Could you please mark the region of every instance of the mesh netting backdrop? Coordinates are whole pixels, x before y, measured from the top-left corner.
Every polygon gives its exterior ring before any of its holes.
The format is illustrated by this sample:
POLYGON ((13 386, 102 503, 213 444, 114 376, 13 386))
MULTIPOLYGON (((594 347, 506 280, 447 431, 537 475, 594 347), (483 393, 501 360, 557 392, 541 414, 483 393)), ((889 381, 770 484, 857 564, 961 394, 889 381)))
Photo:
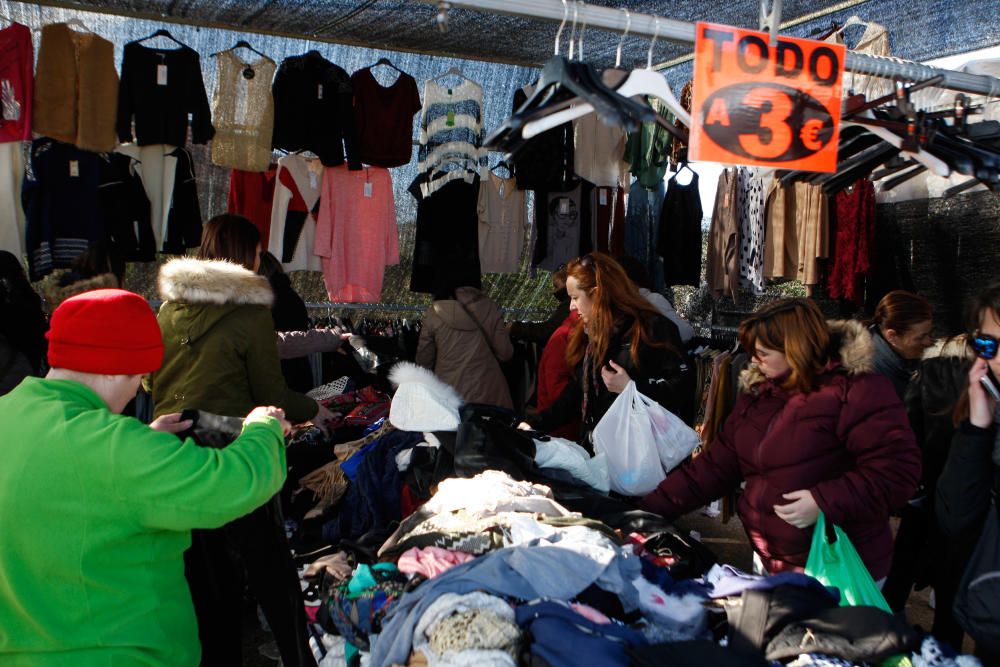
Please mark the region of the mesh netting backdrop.
MULTIPOLYGON (((381 57, 388 56, 395 65, 415 78, 422 92, 422 82, 454 66, 484 87, 484 124, 489 131, 509 115, 514 91, 538 76, 533 69, 509 65, 395 52, 277 37, 266 37, 222 30, 167 24, 172 35, 200 53, 205 84, 210 100, 216 84, 216 64, 210 54, 230 47, 238 40, 244 38, 279 64, 285 57, 316 49, 325 57, 350 72, 369 66, 381 57)), ((0 1, 0 12, 32 28, 77 17, 91 30, 114 43, 116 48, 116 64, 119 68, 124 43, 147 36, 165 24, 108 15, 0 1)), ((425 304, 427 297, 409 292, 409 276, 415 230, 416 202, 406 189, 416 175, 416 149, 414 145, 414 157, 408 165, 390 170, 394 185, 401 252, 400 265, 388 267, 382 297, 383 304, 425 304)), ((551 306, 548 274, 544 272, 532 277, 526 270, 519 274, 484 276, 484 288, 506 308, 519 309, 551 306)), ((195 161, 200 202, 205 219, 226 211, 230 170, 212 165, 208 145, 189 145, 195 161)), ((137 264, 129 267, 126 285, 150 298, 156 298, 155 279, 156 267, 137 264)), ((327 302, 321 274, 297 272, 292 277, 306 302, 327 302)), ((375 70, 376 78, 395 76, 386 67, 375 70)), ((414 120, 414 140, 418 137, 418 115, 414 120)), ((491 165, 499 159, 499 155, 491 155, 491 165)), ((36 50, 41 35, 35 33, 36 50)))

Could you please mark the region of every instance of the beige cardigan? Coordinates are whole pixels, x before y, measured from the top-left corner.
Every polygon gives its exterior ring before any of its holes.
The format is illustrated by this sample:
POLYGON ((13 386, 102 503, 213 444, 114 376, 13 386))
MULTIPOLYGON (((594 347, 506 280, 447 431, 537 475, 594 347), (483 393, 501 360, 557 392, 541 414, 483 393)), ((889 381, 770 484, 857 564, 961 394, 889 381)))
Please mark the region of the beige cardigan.
POLYGON ((38 56, 34 88, 33 131, 41 135, 76 145, 80 149, 101 152, 111 152, 118 143, 115 134, 118 88, 118 77, 114 64, 114 48, 112 43, 93 33, 77 33, 63 23, 44 25, 38 56))

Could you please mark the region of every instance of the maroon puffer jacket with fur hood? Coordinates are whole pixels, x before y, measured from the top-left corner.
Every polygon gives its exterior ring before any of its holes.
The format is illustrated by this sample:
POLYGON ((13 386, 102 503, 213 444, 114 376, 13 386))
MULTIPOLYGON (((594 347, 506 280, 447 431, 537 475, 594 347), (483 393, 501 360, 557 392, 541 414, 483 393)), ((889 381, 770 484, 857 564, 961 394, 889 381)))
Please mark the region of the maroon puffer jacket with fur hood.
POLYGON ((887 575, 891 563, 893 540, 888 521, 890 511, 904 505, 916 490, 920 477, 921 457, 903 407, 888 379, 871 373, 872 345, 870 335, 859 322, 830 322, 836 359, 819 379, 817 390, 808 393, 788 392, 767 380, 753 364, 741 375, 741 394, 722 430, 706 451, 670 474, 642 503, 644 508, 673 519, 735 489, 743 479, 747 482, 737 510, 753 546, 769 572, 801 569, 807 561, 813 530, 795 528, 777 516, 773 505, 789 503, 781 494, 802 489, 810 490, 827 519, 844 529, 876 581, 887 575))

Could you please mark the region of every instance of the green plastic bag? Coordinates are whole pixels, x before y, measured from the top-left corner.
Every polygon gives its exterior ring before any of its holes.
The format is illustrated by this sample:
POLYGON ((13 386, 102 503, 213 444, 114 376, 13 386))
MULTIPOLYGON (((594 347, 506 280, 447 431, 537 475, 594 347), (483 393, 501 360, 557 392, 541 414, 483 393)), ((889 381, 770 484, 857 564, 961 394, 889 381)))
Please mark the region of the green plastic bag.
POLYGON ((805 573, 815 578, 825 585, 838 588, 841 593, 840 606, 874 606, 892 614, 889 606, 857 552, 844 532, 832 523, 827 523, 821 511, 814 527, 813 539, 805 569, 805 573))

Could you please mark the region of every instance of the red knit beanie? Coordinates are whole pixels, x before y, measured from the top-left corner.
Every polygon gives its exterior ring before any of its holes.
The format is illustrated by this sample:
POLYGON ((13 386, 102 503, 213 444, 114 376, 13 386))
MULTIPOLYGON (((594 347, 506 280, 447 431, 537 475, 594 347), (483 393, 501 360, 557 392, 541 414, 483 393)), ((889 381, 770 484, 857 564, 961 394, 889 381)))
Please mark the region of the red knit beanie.
POLYGON ((161 332, 155 316, 146 300, 137 294, 119 289, 102 289, 86 292, 68 299, 58 306, 51 318, 48 339, 48 362, 51 367, 96 374, 121 375, 133 375, 149 373, 160 368, 164 351, 161 332))

